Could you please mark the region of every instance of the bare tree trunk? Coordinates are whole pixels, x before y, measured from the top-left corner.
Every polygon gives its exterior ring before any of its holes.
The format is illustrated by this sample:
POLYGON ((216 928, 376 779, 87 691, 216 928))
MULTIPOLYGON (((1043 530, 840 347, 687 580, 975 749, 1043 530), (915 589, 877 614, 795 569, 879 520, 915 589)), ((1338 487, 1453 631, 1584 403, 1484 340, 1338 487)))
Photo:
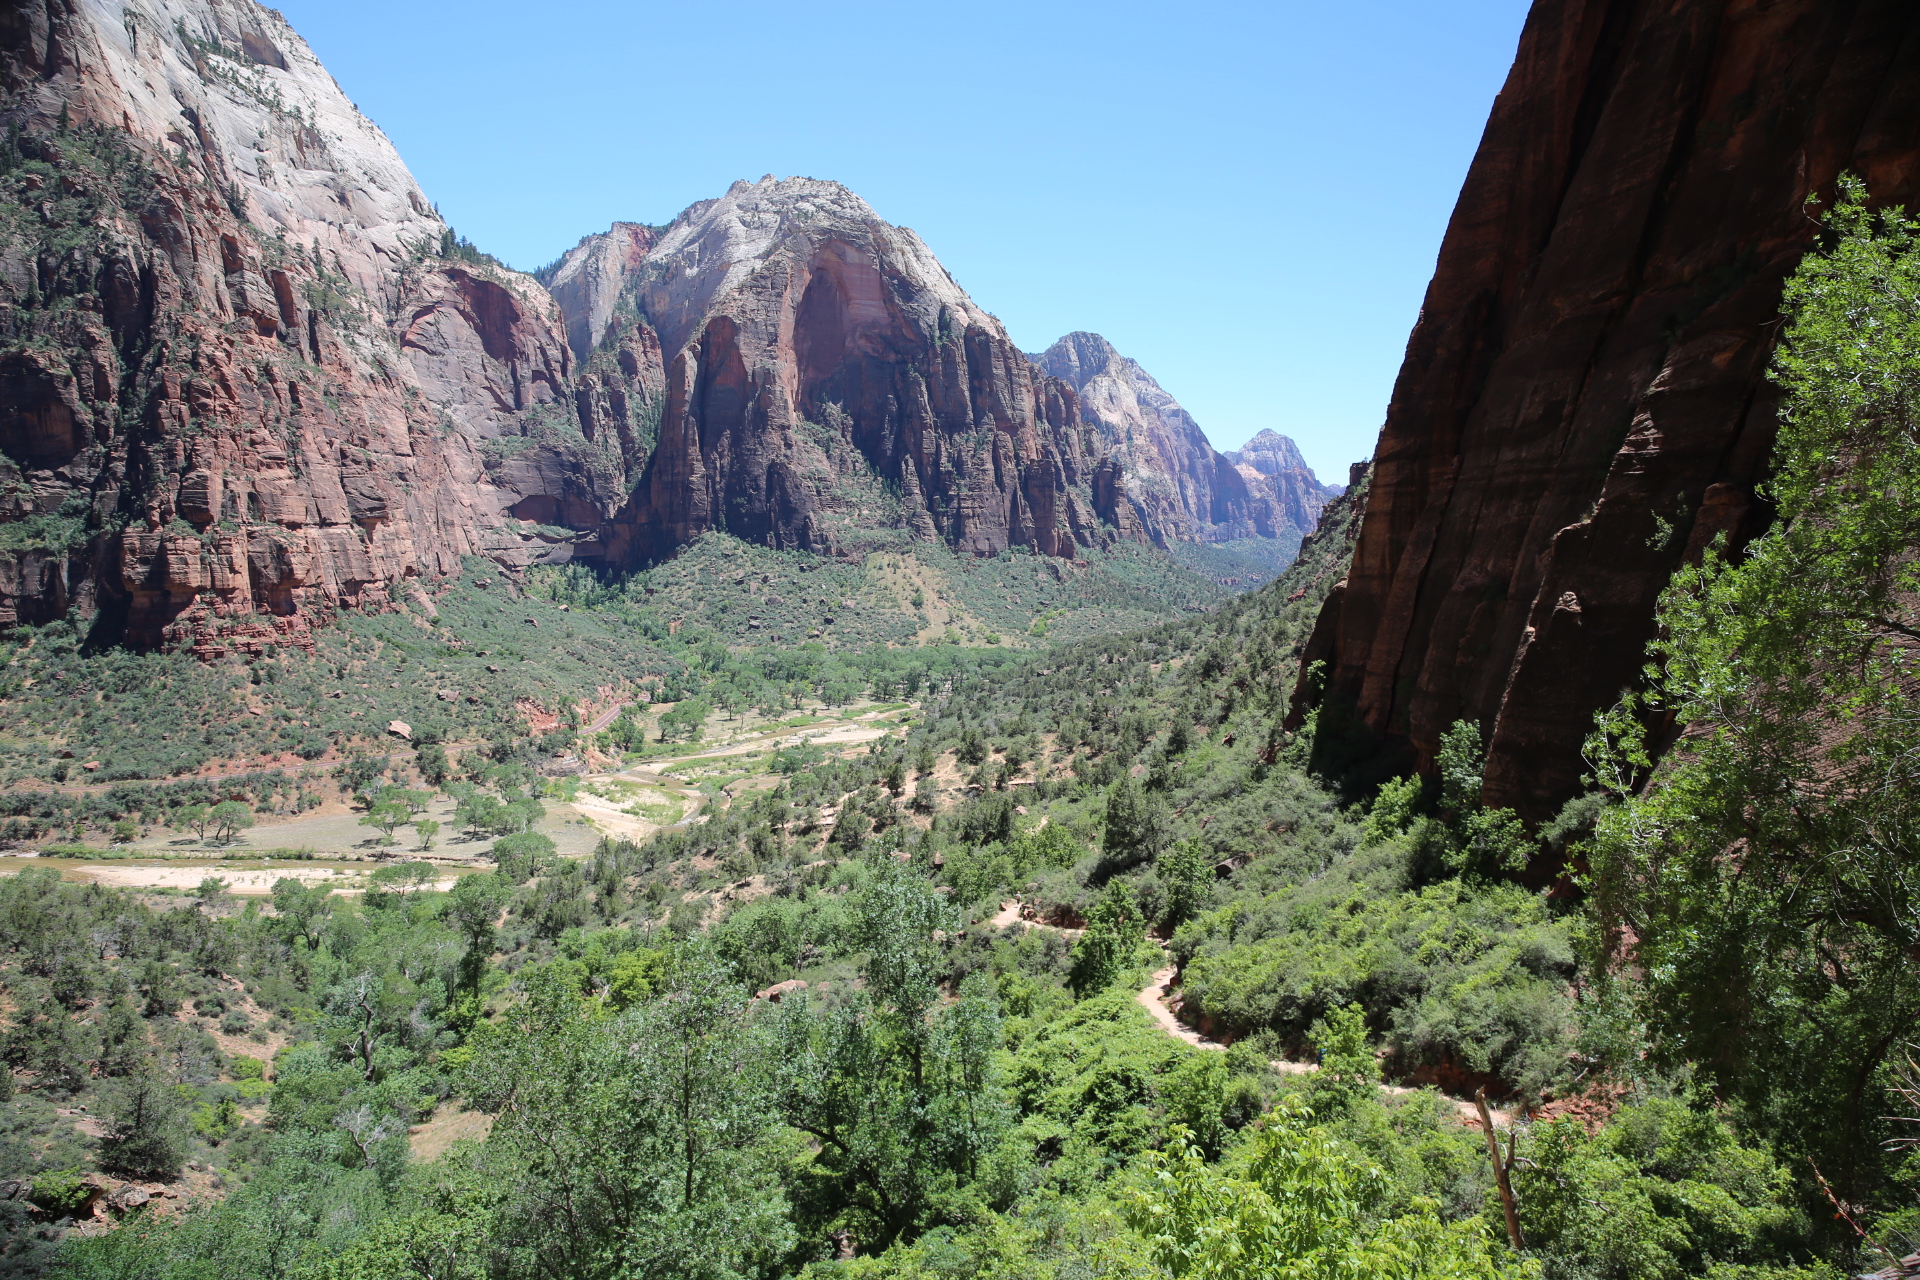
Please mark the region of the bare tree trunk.
POLYGON ((1511 1244, 1517 1252, 1525 1249, 1518 1218, 1517 1205, 1510 1185, 1509 1174, 1511 1155, 1503 1163, 1490 1113, 1484 1099, 1484 1089, 1476 1090, 1475 1103, 1481 1121, 1511 1244))

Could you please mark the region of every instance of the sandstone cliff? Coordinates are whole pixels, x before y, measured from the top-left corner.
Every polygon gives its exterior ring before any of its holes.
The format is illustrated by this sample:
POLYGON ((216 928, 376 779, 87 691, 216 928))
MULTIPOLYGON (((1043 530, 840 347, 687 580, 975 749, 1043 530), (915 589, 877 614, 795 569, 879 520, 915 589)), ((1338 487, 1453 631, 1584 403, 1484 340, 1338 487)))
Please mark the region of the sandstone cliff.
MULTIPOLYGON (((908 536, 987 556, 1016 545, 1067 558, 1086 547, 1166 535, 1131 490, 1160 474, 1128 467, 1081 416, 1074 385, 1034 368, 909 230, 888 225, 842 186, 802 178, 739 184, 661 228, 624 223, 587 239, 537 279, 509 270, 451 233, 377 127, 360 115, 282 17, 250 0, 41 0, 0 14, 0 595, 0 629, 74 616, 105 642, 191 647, 207 657, 292 641, 341 608, 393 608, 413 579, 454 573, 464 556, 485 555, 509 570, 578 558, 624 568, 667 555, 708 531, 832 555, 908 536)), ((1200 438, 1194 465, 1213 468, 1214 537, 1256 532, 1284 518, 1200 438)))
POLYGON ((1277 505, 1280 519, 1292 526, 1304 530, 1315 529, 1324 505, 1343 492, 1342 486, 1322 484, 1306 462, 1294 441, 1269 429, 1262 429, 1240 449, 1222 454, 1247 481, 1250 492, 1267 497, 1277 505))
POLYGON ((581 436, 569 390, 573 361, 555 304, 534 280, 504 269, 452 237, 381 132, 355 110, 304 43, 275 12, 245 0, 50 0, 0 8, 0 86, 9 136, 0 166, 0 625, 45 622, 75 607, 109 640, 192 645, 207 654, 301 636, 310 619, 342 606, 383 607, 392 586, 416 575, 452 572, 463 554, 486 553, 509 565, 565 553, 564 540, 535 522, 599 525, 626 490, 622 453, 581 436))
POLYGON ((1880 200, 1910 203, 1920 194, 1920 10, 1908 1, 1682 0, 1654 7, 1621 0, 1537 0, 1461 194, 1379 438, 1365 515, 1347 582, 1324 606, 1307 658, 1327 662, 1328 727, 1341 724, 1406 745, 1428 763, 1448 723, 1466 716, 1491 731, 1485 798, 1540 817, 1579 787, 1580 745, 1596 713, 1636 678, 1657 597, 1675 567, 1722 531, 1743 539, 1764 519, 1752 497, 1772 445, 1775 407, 1765 376, 1784 281, 1815 230, 1802 205, 1850 167, 1880 200))
POLYGON ((1102 455, 1081 421, 1072 387, 1035 370, 1007 338, 999 322, 978 308, 911 231, 884 223, 861 199, 834 182, 767 177, 692 206, 646 246, 624 225, 581 242, 549 277, 579 351, 632 340, 638 379, 662 386, 652 450, 639 485, 609 531, 606 554, 621 559, 658 556, 714 528, 764 544, 834 554, 875 529, 904 529, 982 555, 1021 545, 1059 557, 1108 537, 1134 535, 1123 481, 1096 475, 1102 455), (643 349, 659 352, 660 373, 646 374, 643 349))
POLYGON ((1274 450, 1291 451, 1291 463, 1283 469, 1238 466, 1239 458, 1216 452, 1195 420, 1137 362, 1122 355, 1099 334, 1075 332, 1028 359, 1047 373, 1066 381, 1079 393, 1081 416, 1097 430, 1100 449, 1117 460, 1142 527, 1154 541, 1213 542, 1252 537, 1296 541, 1316 525, 1321 508, 1334 492, 1320 485, 1288 439, 1266 430, 1255 440, 1276 442, 1274 450))

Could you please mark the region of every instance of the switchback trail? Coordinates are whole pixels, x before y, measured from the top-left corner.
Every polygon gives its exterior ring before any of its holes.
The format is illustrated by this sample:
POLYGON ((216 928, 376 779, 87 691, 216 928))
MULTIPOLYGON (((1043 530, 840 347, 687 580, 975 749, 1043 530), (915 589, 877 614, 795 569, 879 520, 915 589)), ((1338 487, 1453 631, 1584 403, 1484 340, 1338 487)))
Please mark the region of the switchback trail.
MULTIPOLYGON (((1228 1045, 1204 1035, 1180 1021, 1166 1002, 1167 993, 1177 972, 1176 966, 1169 965, 1154 972, 1149 981, 1136 995, 1136 999, 1165 1033, 1185 1043, 1204 1050, 1224 1050, 1228 1045)), ((1318 1070, 1317 1064, 1274 1059, 1268 1062, 1273 1070, 1287 1074, 1311 1074, 1318 1070)), ((1463 1124, 1478 1127, 1479 1122, 1476 1107, 1471 1101, 1451 1098, 1463 1124)), ((1511 1113, 1489 1105, 1496 1128, 1511 1126, 1511 1113)), ((1385 1093, 1396 1095, 1412 1094, 1415 1090, 1405 1086, 1382 1083, 1379 1087, 1385 1093)))

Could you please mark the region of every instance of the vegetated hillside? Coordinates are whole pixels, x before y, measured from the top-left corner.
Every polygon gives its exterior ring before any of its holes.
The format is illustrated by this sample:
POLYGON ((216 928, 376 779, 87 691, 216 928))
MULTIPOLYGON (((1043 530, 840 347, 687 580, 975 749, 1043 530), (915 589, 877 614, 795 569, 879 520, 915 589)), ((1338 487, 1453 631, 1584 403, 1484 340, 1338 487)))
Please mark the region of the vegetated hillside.
MULTIPOLYGON (((1343 564, 1360 489, 1337 505, 1288 578, 1204 618, 1031 656, 952 685, 909 733, 837 754, 802 745, 720 763, 734 780, 700 822, 567 861, 538 836, 497 842, 494 869, 439 893, 410 890, 402 863, 356 902, 283 883, 270 913, 239 909, 212 883, 191 899, 68 886, 40 873, 0 880, 0 964, 20 1002, 5 1044, 16 1069, 9 1158, 32 1185, 8 1202, 10 1261, 159 1276, 404 1275, 417 1257, 452 1275, 768 1274, 1169 1276, 1303 1261, 1333 1273, 1377 1271, 1418 1240, 1423 1274, 1519 1277, 1481 1136, 1443 1094, 1378 1090, 1379 1070, 1539 1100, 1594 1064, 1572 1058, 1569 923, 1540 895, 1504 885, 1464 837, 1481 813, 1460 796, 1424 820, 1404 787, 1363 812, 1344 810, 1298 766, 1305 744, 1279 730, 1285 668, 1343 564), (1147 931, 1171 935, 1195 1004, 1233 1048, 1195 1049, 1160 1029, 1135 997, 1167 958, 1147 931), (116 1230, 52 1244, 61 1216, 96 1206, 116 1230), (142 1217, 132 1201, 152 1188, 177 1195, 142 1217), (1276 1070, 1311 1045, 1318 1072, 1276 1070), (1270 1211, 1300 1234, 1275 1237, 1260 1224, 1270 1211), (1000 910, 1017 893, 1033 920, 1000 910)), ((1529 1251, 1558 1273, 1794 1275, 1821 1231, 1775 1156, 1679 1101, 1683 1078, 1634 1074, 1597 1136, 1568 1118, 1520 1136, 1512 1176, 1529 1251)), ((473 752, 454 762, 511 807, 528 804, 526 770, 473 752)))
POLYGON ((711 702, 717 689, 749 706, 781 707, 843 686, 853 694, 900 683, 909 669, 948 671, 1002 660, 1003 652, 1133 628, 1225 600, 1231 592, 1177 567, 1155 548, 1121 547, 1073 563, 1016 552, 982 559, 913 543, 854 562, 781 552, 711 533, 654 569, 616 578, 574 566, 537 569, 518 582, 476 557, 456 580, 389 592, 310 637, 309 651, 283 646, 253 658, 203 662, 190 655, 94 648, 66 621, 21 630, 0 651, 0 785, 15 784, 0 804, 11 839, 67 833, 68 817, 88 814, 34 783, 73 786, 247 771, 323 772, 348 755, 404 752, 410 744, 480 745, 545 761, 575 746, 573 731, 619 703, 711 702), (404 742, 388 731, 396 719, 409 728, 404 742))
POLYGON ((1489 731, 1489 797, 1544 820, 1582 786, 1582 745, 1595 716, 1638 678, 1658 596, 1673 574, 1723 532, 1737 545, 1767 523, 1753 486, 1767 473, 1779 395, 1768 379, 1785 280, 1818 231, 1803 202, 1831 200, 1841 171, 1857 171, 1877 199, 1900 206, 1920 197, 1914 121, 1920 13, 1907 0, 1639 3, 1543 0, 1535 5, 1452 217, 1375 453, 1374 489, 1346 591, 1331 601, 1314 657, 1326 660, 1326 706, 1431 767, 1446 727, 1464 715, 1489 731))
POLYGON ((898 538, 858 559, 830 559, 797 550, 779 551, 710 532, 662 565, 610 582, 578 570, 555 577, 557 598, 588 605, 623 600, 711 630, 734 644, 790 644, 816 640, 838 648, 878 643, 898 645, 933 643, 1022 647, 1135 630, 1174 615, 1202 611, 1232 597, 1233 589, 1190 571, 1158 549, 1123 543, 1069 562, 1013 548, 992 558, 955 554, 938 545, 898 538))

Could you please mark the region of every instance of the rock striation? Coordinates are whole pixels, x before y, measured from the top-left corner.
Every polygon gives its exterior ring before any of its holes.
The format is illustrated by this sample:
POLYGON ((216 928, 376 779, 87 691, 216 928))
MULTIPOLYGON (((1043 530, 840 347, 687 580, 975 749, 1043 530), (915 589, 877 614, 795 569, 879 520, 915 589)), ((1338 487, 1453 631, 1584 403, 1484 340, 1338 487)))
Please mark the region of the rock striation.
POLYGON ((1319 484, 1291 441, 1268 430, 1255 437, 1258 456, 1289 454, 1287 465, 1266 470, 1241 464, 1240 457, 1216 452, 1194 418, 1135 361, 1122 355, 1099 334, 1076 331, 1028 358, 1046 373, 1070 384, 1079 395, 1081 415, 1097 432, 1101 449, 1118 462, 1126 491, 1148 536, 1163 546, 1169 541, 1214 542, 1253 537, 1297 541, 1316 525, 1321 507, 1338 491, 1319 484))
POLYGON ((1454 212, 1376 450, 1366 510, 1347 579, 1323 607, 1306 661, 1325 661, 1326 727, 1340 723, 1405 746, 1429 765, 1446 726, 1464 716, 1489 731, 1485 799, 1542 817, 1580 787, 1580 745, 1595 715, 1637 677, 1657 598, 1675 568, 1723 532, 1738 543, 1765 522, 1752 489, 1771 453, 1776 406, 1765 375, 1778 324, 1782 284, 1815 232, 1803 204, 1853 169, 1880 200, 1911 204, 1920 192, 1920 10, 1905 0, 1630 3, 1626 0, 1537 0, 1454 212))
POLYGON ((520 565, 555 554, 549 519, 589 528, 609 517, 626 493, 622 454, 580 433, 570 390, 574 363, 557 306, 540 285, 458 242, 428 203, 387 139, 351 103, 280 15, 248 0, 51 0, 0 8, 0 84, 9 139, 0 155, 0 626, 46 622, 77 608, 106 640, 190 646, 206 655, 301 639, 310 621, 343 607, 386 607, 393 583, 453 571, 468 553, 520 565))
POLYGON ((651 453, 631 500, 612 521, 605 554, 626 559, 655 557, 713 529, 770 545, 834 554, 853 548, 866 529, 903 528, 979 555, 1021 545, 1056 557, 1116 536, 1133 536, 1123 480, 1097 474, 1103 456, 1081 420, 1073 387, 1034 368, 1009 340, 999 322, 972 303, 913 232, 884 223, 860 198, 835 182, 769 176, 688 208, 641 251, 634 231, 621 225, 577 245, 550 276, 577 350, 632 338, 638 369, 656 348, 661 368, 648 384, 663 387, 651 453))

